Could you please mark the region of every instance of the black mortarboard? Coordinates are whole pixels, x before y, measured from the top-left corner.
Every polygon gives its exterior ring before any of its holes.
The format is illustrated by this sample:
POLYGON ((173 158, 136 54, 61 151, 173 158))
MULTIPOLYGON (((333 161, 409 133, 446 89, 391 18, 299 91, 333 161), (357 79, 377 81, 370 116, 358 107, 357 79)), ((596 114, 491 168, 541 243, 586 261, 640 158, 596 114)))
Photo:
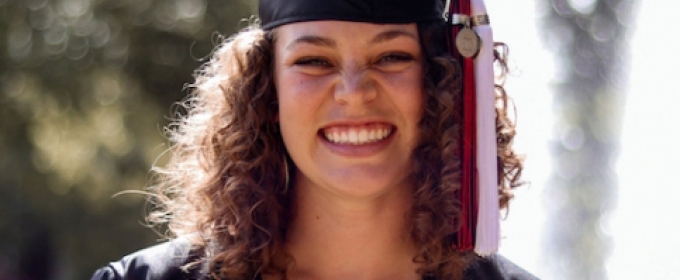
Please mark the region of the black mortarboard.
POLYGON ((338 20, 377 23, 405 23, 443 20, 442 15, 443 4, 441 0, 334 0, 330 1, 324 0, 259 0, 259 15, 263 29, 268 30, 281 25, 295 22, 321 20, 338 20))

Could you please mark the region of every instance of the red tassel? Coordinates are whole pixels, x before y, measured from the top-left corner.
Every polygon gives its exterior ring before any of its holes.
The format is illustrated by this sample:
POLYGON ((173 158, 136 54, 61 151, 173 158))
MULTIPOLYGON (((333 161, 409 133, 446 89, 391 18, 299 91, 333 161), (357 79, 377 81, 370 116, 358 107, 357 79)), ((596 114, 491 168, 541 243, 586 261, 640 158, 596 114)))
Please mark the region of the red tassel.
MULTIPOLYGON (((449 50, 460 63, 463 74, 463 135, 461 153, 462 158, 461 167, 461 188, 459 191, 459 199, 461 203, 461 227, 457 233, 457 242, 456 246, 458 250, 467 251, 474 249, 475 240, 475 233, 477 217, 477 195, 476 191, 477 179, 475 157, 476 153, 475 149, 476 133, 476 109, 474 69, 474 60, 471 58, 466 58, 460 55, 457 50, 454 43, 457 35, 461 28, 460 26, 453 26, 451 36, 448 41, 449 50)), ((449 11, 450 14, 459 14, 470 15, 471 11, 470 0, 461 0, 459 1, 452 1, 449 11)))
MULTIPOLYGON (((464 67, 463 71, 464 79, 464 84, 463 88, 464 92, 464 125, 465 141, 468 165, 467 170, 463 170, 464 174, 469 177, 468 183, 463 186, 468 187, 470 195, 469 197, 470 205, 468 209, 469 213, 469 218, 470 250, 474 249, 476 232, 477 212, 477 194, 476 159, 476 99, 474 69, 474 58, 463 58, 464 67)), ((461 0, 461 14, 470 16, 471 12, 470 0, 461 0)))

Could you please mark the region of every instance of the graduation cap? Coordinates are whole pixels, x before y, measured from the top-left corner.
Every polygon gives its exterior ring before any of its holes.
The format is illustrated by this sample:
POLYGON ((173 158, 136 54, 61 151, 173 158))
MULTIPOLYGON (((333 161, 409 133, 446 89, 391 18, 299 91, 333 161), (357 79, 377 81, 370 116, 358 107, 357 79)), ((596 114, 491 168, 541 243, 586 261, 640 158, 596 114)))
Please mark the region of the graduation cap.
POLYGON ((259 15, 263 29, 270 30, 282 25, 298 22, 324 20, 333 20, 374 23, 379 24, 395 24, 419 22, 438 22, 447 23, 447 47, 450 54, 457 59, 463 72, 463 146, 461 152, 462 179, 459 194, 462 210, 462 226, 456 234, 456 247, 460 250, 473 250, 480 255, 488 255, 497 251, 500 239, 500 229, 496 132, 495 91, 493 67, 494 56, 492 32, 483 0, 259 0, 259 15))

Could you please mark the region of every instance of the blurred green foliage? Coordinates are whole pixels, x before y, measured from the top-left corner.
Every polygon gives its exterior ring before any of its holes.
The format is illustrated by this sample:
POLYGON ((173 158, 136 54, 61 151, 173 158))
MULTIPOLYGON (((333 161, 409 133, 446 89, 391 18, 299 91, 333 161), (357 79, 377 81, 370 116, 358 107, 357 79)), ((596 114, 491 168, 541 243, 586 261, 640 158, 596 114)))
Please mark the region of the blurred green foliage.
POLYGON ((185 85, 192 82, 192 73, 211 52, 219 34, 227 35, 248 24, 243 21, 256 12, 254 0, 0 0, 0 139, 0 268, 0 279, 87 279, 95 269, 130 252, 156 242, 160 237, 144 225, 144 196, 139 194, 113 195, 125 190, 143 190, 150 181, 152 164, 163 164, 162 153, 168 148, 162 130, 172 116, 171 105, 186 95, 185 85))

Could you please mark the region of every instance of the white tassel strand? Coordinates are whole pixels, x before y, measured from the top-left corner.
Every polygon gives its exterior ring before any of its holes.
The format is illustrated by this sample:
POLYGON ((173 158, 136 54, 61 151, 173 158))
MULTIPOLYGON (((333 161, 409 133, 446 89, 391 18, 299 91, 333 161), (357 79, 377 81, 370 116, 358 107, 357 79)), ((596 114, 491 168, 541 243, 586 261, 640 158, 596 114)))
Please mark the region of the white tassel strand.
MULTIPOLYGON (((493 34, 491 26, 487 24, 472 26, 482 40, 481 49, 475 60, 476 99, 477 139, 476 152, 479 189, 478 190, 478 218, 476 230, 475 252, 481 256, 487 256, 498 251, 500 239, 500 216, 497 174, 497 160, 495 96, 493 64, 494 59, 493 52, 493 34)), ((483 0, 471 0, 471 10, 473 18, 488 15, 483 0)))

